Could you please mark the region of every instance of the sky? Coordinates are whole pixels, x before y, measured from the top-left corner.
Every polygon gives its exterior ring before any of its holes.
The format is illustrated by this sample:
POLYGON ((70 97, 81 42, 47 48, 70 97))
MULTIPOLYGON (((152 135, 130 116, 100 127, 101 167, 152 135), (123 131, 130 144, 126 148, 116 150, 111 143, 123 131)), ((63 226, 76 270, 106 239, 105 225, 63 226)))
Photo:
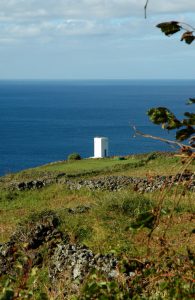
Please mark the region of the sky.
POLYGON ((147 19, 144 18, 144 10, 145 0, 0 0, 0 79, 134 79, 195 79, 195 42, 190 46, 180 41, 180 34, 170 37, 164 36, 156 26, 157 23, 175 20, 195 26, 195 0, 150 0, 148 7, 147 19))

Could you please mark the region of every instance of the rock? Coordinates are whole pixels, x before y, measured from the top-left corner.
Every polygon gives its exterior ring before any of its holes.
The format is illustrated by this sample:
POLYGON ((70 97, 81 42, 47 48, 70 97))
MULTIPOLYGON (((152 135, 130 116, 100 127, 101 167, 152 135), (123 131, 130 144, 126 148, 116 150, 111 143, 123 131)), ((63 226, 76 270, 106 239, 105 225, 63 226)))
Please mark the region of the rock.
POLYGON ((174 183, 175 184, 180 184, 178 183, 186 184, 191 191, 195 191, 195 174, 191 173, 185 174, 178 174, 175 176, 157 176, 151 179, 125 176, 107 176, 96 179, 86 180, 75 181, 67 180, 65 183, 69 189, 74 190, 79 190, 84 187, 93 190, 99 190, 118 191, 122 189, 127 188, 133 184, 135 191, 142 192, 152 192, 158 189, 162 189, 163 187, 167 187, 174 183))
MULTIPOLYGON (((14 262, 18 255, 14 255, 19 251, 24 251, 24 253, 31 252, 37 249, 44 244, 49 243, 52 239, 54 242, 59 239, 61 240, 67 237, 57 230, 59 223, 59 219, 55 213, 51 211, 47 211, 37 215, 27 222, 18 226, 18 228, 15 233, 11 236, 10 241, 7 243, 0 245, 0 275, 11 270, 13 266, 14 262)), ((40 264, 40 255, 34 252, 35 255, 34 260, 34 264, 37 259, 37 264, 40 264)))
POLYGON ((76 280, 82 282, 85 277, 93 270, 95 269, 103 273, 111 278, 116 277, 119 275, 116 268, 117 264, 116 258, 112 255, 94 255, 92 251, 85 246, 77 245, 63 244, 59 244, 55 250, 54 254, 51 258, 51 262, 49 270, 50 274, 50 278, 55 282, 60 275, 60 273, 68 269, 71 277, 73 281, 76 280))
MULTIPOLYGON (((16 189, 20 191, 28 190, 39 189, 43 188, 43 187, 57 182, 58 180, 55 178, 46 178, 42 180, 33 180, 25 182, 13 182, 9 185, 9 189, 13 190, 16 189)), ((61 180, 60 178, 59 181, 61 180)))
POLYGON ((21 225, 18 228, 11 238, 11 241, 16 243, 20 242, 25 243, 27 244, 26 248, 29 249, 35 249, 39 247, 39 246, 55 237, 55 235, 57 235, 61 233, 55 230, 59 224, 59 219, 55 213, 51 211, 47 211, 49 212, 44 212, 38 215, 39 216, 34 216, 34 221, 33 219, 29 221, 27 226, 21 225))
POLYGON ((108 177, 97 178, 99 179, 83 180, 77 182, 75 181, 67 181, 66 184, 71 190, 78 190, 82 188, 83 187, 85 187, 92 190, 106 190, 115 191, 119 190, 128 186, 132 183, 132 178, 127 176, 106 176, 108 177))
POLYGON ((85 279, 92 270, 97 270, 109 278, 116 278, 119 274, 117 268, 118 261, 113 254, 102 255, 100 254, 94 254, 90 249, 83 245, 70 243, 67 235, 58 230, 58 225, 61 223, 58 217, 53 211, 48 211, 31 217, 29 221, 21 224, 8 243, 0 244, 0 276, 4 275, 17 276, 19 259, 22 263, 21 267, 26 268, 41 268, 47 266, 49 273, 49 278, 54 285, 64 273, 68 274, 68 279, 73 286, 77 285, 85 279))
POLYGON ((26 189, 27 187, 25 182, 22 182, 18 184, 17 189, 21 191, 26 189))
POLYGON ((15 252, 14 243, 10 242, 4 244, 0 244, 0 276, 7 273, 8 271, 12 269, 12 265, 14 260, 14 256, 13 256, 15 252))
POLYGON ((89 180, 85 179, 77 181, 68 179, 64 177, 64 173, 60 174, 55 178, 46 178, 42 180, 37 180, 26 182, 16 182, 11 184, 11 189, 16 189, 20 191, 36 189, 40 189, 48 185, 55 183, 64 184, 71 190, 79 190, 84 187, 91 190, 99 190, 118 191, 127 188, 131 185, 133 185, 135 191, 142 192, 150 192, 170 186, 172 184, 186 184, 187 188, 194 192, 195 188, 195 174, 187 172, 183 174, 177 174, 174 176, 171 175, 167 176, 156 176, 152 178, 144 178, 125 176, 106 176, 98 178, 99 179, 94 178, 89 180))

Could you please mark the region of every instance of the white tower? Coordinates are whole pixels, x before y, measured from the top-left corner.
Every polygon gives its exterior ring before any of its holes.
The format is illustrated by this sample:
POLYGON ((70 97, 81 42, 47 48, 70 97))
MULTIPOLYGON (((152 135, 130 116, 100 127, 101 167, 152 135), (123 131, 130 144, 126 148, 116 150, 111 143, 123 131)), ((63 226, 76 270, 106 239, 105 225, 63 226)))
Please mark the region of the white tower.
POLYGON ((95 137, 94 140, 94 158, 100 158, 107 157, 108 155, 108 138, 104 137, 95 137))

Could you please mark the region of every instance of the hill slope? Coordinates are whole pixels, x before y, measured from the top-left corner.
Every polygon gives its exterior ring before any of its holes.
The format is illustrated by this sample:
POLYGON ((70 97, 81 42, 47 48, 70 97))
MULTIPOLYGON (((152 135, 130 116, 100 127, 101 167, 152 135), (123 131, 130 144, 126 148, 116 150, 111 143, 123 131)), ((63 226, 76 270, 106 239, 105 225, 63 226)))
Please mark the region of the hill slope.
POLYGON ((150 153, 152 154, 135 155, 123 158, 90 159, 68 162, 60 162, 47 165, 2 177, 0 183, 1 239, 0 262, 2 273, 2 279, 3 299, 54 299, 72 299, 73 295, 78 299, 148 299, 173 299, 171 292, 177 300, 180 294, 185 299, 193 298, 193 253, 195 249, 194 226, 194 173, 195 167, 193 163, 189 166, 183 165, 179 159, 170 153, 150 153), (95 268, 96 275, 90 275, 95 268))

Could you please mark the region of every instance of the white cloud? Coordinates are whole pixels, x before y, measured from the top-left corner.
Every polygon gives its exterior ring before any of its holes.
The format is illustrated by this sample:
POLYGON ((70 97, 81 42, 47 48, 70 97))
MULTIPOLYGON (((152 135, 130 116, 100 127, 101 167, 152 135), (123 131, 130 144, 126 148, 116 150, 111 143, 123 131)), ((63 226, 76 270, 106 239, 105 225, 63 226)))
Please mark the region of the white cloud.
POLYGON ((157 13, 166 13, 170 14, 183 13, 194 12, 195 14, 195 1, 193 0, 150 0, 150 10, 157 13))
POLYGON ((0 78, 132 78, 142 78, 155 77, 160 78, 168 76, 175 77, 193 77, 194 71, 192 62, 194 57, 194 49, 184 43, 180 43, 178 38, 171 38, 167 43, 167 38, 155 27, 157 23, 170 20, 181 20, 194 25, 195 7, 195 0, 150 0, 148 8, 148 18, 144 20, 144 8, 145 0, 0 0, 0 78))
POLYGON ((35 38, 41 36, 46 39, 50 36, 56 37, 63 36, 103 35, 114 34, 134 36, 140 36, 141 32, 145 34, 153 30, 156 20, 161 20, 159 14, 163 14, 165 20, 167 14, 177 17, 181 19, 185 19, 185 13, 195 12, 195 0, 150 0, 148 8, 148 16, 147 25, 144 19, 144 8, 145 0, 0 0, 0 40, 23 39, 28 37, 35 38), (154 18, 158 13, 157 19, 154 18))
MULTIPOLYGON (((17 17, 51 17, 53 16, 73 18, 93 18, 126 17, 134 15, 143 15, 143 8, 146 0, 1 0, 0 5, 0 11, 7 15, 11 15, 17 17)), ((148 7, 148 10, 154 13, 173 13, 195 11, 195 0, 150 0, 148 7)))

